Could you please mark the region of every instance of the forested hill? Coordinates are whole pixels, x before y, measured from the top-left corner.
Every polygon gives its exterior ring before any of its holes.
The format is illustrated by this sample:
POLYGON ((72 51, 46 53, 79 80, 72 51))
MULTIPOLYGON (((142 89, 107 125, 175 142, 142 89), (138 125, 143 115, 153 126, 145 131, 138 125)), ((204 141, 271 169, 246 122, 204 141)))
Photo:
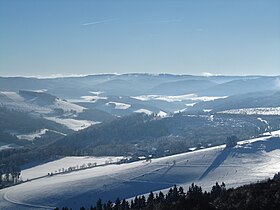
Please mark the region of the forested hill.
POLYGON ((137 114, 117 119, 113 121, 93 126, 68 136, 50 145, 52 151, 59 150, 59 154, 80 155, 132 155, 130 154, 143 155, 151 154, 159 156, 178 153, 187 151, 191 147, 215 145, 223 144, 228 136, 236 135, 239 140, 246 139, 256 136, 270 129, 279 129, 280 121, 279 117, 275 116, 261 116, 268 124, 263 123, 258 116, 231 115, 223 114, 207 114, 188 115, 181 113, 170 117, 160 118, 156 116, 141 114, 137 114))

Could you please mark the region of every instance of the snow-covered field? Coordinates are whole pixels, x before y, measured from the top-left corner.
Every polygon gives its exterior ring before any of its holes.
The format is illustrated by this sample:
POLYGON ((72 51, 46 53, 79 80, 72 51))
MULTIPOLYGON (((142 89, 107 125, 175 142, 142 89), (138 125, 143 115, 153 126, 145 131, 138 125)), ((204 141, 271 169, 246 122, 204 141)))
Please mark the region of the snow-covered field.
POLYGON ((108 97, 96 95, 92 96, 81 96, 81 99, 84 99, 79 101, 83 102, 86 101, 86 102, 91 101, 91 102, 95 102, 101 99, 105 100, 109 98, 108 97))
POLYGON ((70 156, 58 160, 49 162, 41 165, 24 170, 21 172, 21 176, 22 180, 32 179, 43 176, 47 175, 49 173, 55 173, 60 172, 63 170, 61 169, 66 169, 70 167, 76 167, 80 168, 80 166, 91 164, 97 164, 97 165, 109 163, 113 163, 117 162, 123 158, 122 156, 112 156, 102 157, 82 156, 70 156))
POLYGON ((19 139, 23 140, 21 139, 32 141, 36 139, 36 138, 40 138, 45 134, 47 133, 45 132, 50 132, 59 134, 63 136, 66 136, 66 134, 64 134, 64 133, 53 130, 47 129, 43 128, 45 129, 41 129, 31 133, 25 134, 20 134, 16 135, 18 139, 19 139))
POLYGON ((159 111, 157 114, 157 116, 162 117, 163 118, 168 116, 168 114, 167 113, 163 111, 159 111))
POLYGON ((17 135, 17 138, 22 139, 23 139, 31 141, 35 139, 35 138, 39 138, 43 135, 45 134, 48 129, 43 129, 39 130, 35 132, 28 134, 23 134, 17 135))
POLYGON ((136 113, 143 113, 149 115, 153 114, 153 112, 149 110, 145 109, 140 109, 133 111, 136 113))
MULTIPOLYGON (((56 175, 35 180, 5 189, 0 190, 0 209, 30 209, 33 205, 45 209, 66 205, 76 209, 82 205, 89 207, 92 204, 100 197, 105 201, 109 199, 122 198, 129 198, 139 194, 143 194, 168 188, 176 184, 186 187, 193 182, 201 186, 205 189, 209 189, 216 181, 225 182, 227 187, 232 187, 271 177, 280 170, 280 140, 276 132, 269 136, 243 141, 233 148, 227 148, 223 145, 171 156, 154 159, 151 162, 141 161, 123 164, 115 164, 97 167, 65 174, 56 175)), ((50 171, 47 164, 28 170, 39 170, 50 171)), ((24 170, 23 175, 28 173, 24 170)))
POLYGON ((53 105, 50 105, 50 108, 53 109, 57 109, 59 108, 64 110, 64 112, 69 112, 74 111, 78 113, 80 113, 84 111, 85 109, 84 107, 71 103, 70 102, 59 99, 56 99, 53 105))
POLYGON ((24 146, 20 146, 15 144, 2 144, 4 145, 0 145, 0 151, 3 150, 14 149, 21 148, 24 146))
POLYGON ((220 113, 231 114, 235 114, 252 115, 280 115, 280 107, 268 107, 266 108, 253 108, 235 109, 229 110, 218 112, 220 113))
POLYGON ((25 99, 17 93, 16 92, 2 91, 0 93, 4 94, 6 96, 12 100, 15 101, 24 101, 25 99))
POLYGON ((109 102, 105 104, 108 106, 114 106, 115 109, 120 109, 124 110, 129 108, 132 106, 129 104, 117 102, 109 102))
POLYGON ((187 100, 188 101, 210 101, 221 98, 226 98, 226 96, 222 97, 198 96, 195 94, 186 94, 184 95, 177 95, 173 96, 161 95, 144 95, 132 97, 138 100, 144 101, 155 100, 160 100, 170 102, 179 102, 187 100))
POLYGON ((44 117, 48 120, 50 120, 60 124, 64 125, 70 129, 74 130, 75 131, 81 130, 86 128, 92 125, 100 123, 101 122, 95 122, 87 120, 80 120, 68 118, 64 118, 52 117, 44 117))
MULTIPOLYGON (((46 114, 51 112, 55 109, 61 109, 65 112, 74 112, 78 113, 82 112, 86 109, 83 107, 64 100, 59 99, 55 99, 53 103, 42 106, 37 105, 39 104, 34 103, 32 99, 28 100, 21 96, 19 93, 15 92, 6 92, 2 91, 0 94, 2 94, 6 96, 9 100, 1 100, 0 103, 3 106, 5 106, 11 109, 19 110, 27 112, 34 111, 41 114, 46 114)), ((37 97, 33 98, 36 99, 36 98, 37 97)))

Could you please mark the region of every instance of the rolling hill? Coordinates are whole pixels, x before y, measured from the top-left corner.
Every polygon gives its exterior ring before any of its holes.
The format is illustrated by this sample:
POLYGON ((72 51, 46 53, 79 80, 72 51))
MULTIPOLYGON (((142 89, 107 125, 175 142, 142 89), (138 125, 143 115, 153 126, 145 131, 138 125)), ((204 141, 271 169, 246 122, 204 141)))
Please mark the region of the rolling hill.
MULTIPOLYGON (((153 159, 150 161, 139 161, 130 163, 118 164, 110 164, 106 166, 90 168, 85 170, 45 177, 5 189, 0 190, 1 198, 1 209, 29 209, 33 207, 44 209, 50 209, 57 206, 61 207, 66 205, 73 208, 77 208, 83 205, 88 207, 96 202, 99 197, 104 201, 117 198, 129 198, 141 194, 145 194, 151 191, 156 191, 168 188, 175 184, 187 187, 193 182, 209 190, 217 181, 226 183, 227 187, 234 187, 271 177, 279 171, 280 155, 279 157, 280 140, 277 135, 243 141, 233 148, 225 148, 224 145, 176 155, 153 159)), ((28 169, 36 172, 36 170, 43 170, 41 166, 28 169)), ((59 167, 63 167, 62 163, 59 167)))

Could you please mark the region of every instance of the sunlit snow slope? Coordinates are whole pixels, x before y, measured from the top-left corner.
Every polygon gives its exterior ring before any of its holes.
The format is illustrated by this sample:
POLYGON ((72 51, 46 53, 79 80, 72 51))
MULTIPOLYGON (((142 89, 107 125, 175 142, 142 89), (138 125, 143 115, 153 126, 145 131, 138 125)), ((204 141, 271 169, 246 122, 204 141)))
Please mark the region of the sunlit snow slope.
POLYGON ((227 187, 232 187, 271 177, 280 170, 280 139, 277 132, 272 135, 246 141, 239 142, 234 148, 225 148, 224 145, 176 155, 155 159, 150 162, 142 161, 124 164, 115 165, 115 164, 83 170, 75 172, 47 177, 28 182, 6 189, 0 190, 0 209, 29 209, 33 206, 43 209, 66 205, 75 209, 83 205, 87 207, 95 203, 100 196, 103 201, 112 200, 117 197, 124 198, 129 198, 139 194, 143 194, 153 191, 165 189, 177 184, 187 187, 193 182, 201 186, 205 189, 209 189, 216 181, 225 182, 227 187))

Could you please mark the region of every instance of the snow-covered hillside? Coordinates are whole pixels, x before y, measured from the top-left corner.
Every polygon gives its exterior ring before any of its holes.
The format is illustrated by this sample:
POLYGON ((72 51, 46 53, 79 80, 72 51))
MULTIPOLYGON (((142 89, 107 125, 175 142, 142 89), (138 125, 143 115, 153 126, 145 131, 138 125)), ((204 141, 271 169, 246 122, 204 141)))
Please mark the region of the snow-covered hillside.
MULTIPOLYGON (((181 154, 155 159, 151 161, 141 161, 123 164, 114 164, 100 167, 96 167, 84 170, 42 178, 11 187, 0 191, 0 209, 30 209, 30 207, 35 206, 45 209, 66 205, 76 209, 82 205, 89 206, 94 203, 100 197, 105 201, 108 199, 115 199, 116 197, 127 198, 137 195, 168 188, 176 184, 187 187, 194 182, 208 190, 217 181, 226 183, 227 187, 231 187, 241 185, 270 177, 280 170, 280 140, 276 132, 271 135, 240 142, 233 148, 227 148, 223 145, 181 154)), ((46 166, 46 171, 50 170, 46 166)), ((28 170, 36 170, 32 168, 28 170)), ((22 174, 26 174, 25 170, 22 174)))
POLYGON ((81 130, 86 128, 94 124, 97 124, 101 122, 95 122, 87 120, 80 120, 68 118, 49 117, 44 117, 47 119, 63 125, 70 129, 74 130, 75 131, 81 130))
POLYGON ((185 101, 197 101, 195 102, 204 101, 210 101, 221 98, 226 98, 226 96, 220 97, 199 96, 198 96, 195 94, 186 94, 184 95, 144 95, 132 97, 133 98, 143 101, 158 100, 160 100, 169 102, 173 102, 180 101, 178 102, 185 101))
MULTIPOLYGON (((58 98, 49 94, 43 92, 27 91, 20 91, 19 93, 13 92, 6 92, 2 91, 0 94, 0 105, 7 108, 11 110, 17 110, 23 112, 32 113, 36 115, 40 115, 40 117, 44 117, 45 119, 50 120, 67 127, 72 130, 77 131, 88 127, 99 122, 90 121, 90 120, 75 119, 79 113, 85 112, 86 108, 76 104, 58 98)), ((46 133, 47 128, 42 128, 41 130, 28 134, 23 134, 21 133, 16 136, 20 139, 24 139, 31 140, 35 139, 35 137, 39 138, 46 133)))
POLYGON ((21 179, 23 180, 32 179, 47 175, 48 173, 52 173, 54 174, 62 171, 62 169, 66 169, 70 167, 80 168, 80 167, 85 165, 87 168, 88 164, 95 165, 97 165, 109 163, 113 163, 117 162, 123 158, 122 156, 112 156, 102 157, 82 156, 70 156, 58 160, 49 162, 38 166, 27 169, 22 171, 21 175, 21 179))
POLYGON ((12 92, 6 92, 2 91, 0 93, 2 96, 0 102, 1 106, 5 106, 11 109, 12 109, 29 112, 32 111, 43 114, 49 113, 55 110, 56 109, 60 109, 64 111, 65 112, 72 112, 79 113, 86 109, 83 107, 55 97, 45 93, 41 92, 25 91, 21 91, 21 95, 20 93, 12 92), (48 96, 49 98, 45 97, 48 96), (52 100, 48 99, 51 98, 52 100))
POLYGON ((236 114, 253 115, 280 115, 280 107, 269 107, 265 108, 250 108, 238 109, 234 109, 230 110, 222 111, 219 113, 232 114, 236 114))

